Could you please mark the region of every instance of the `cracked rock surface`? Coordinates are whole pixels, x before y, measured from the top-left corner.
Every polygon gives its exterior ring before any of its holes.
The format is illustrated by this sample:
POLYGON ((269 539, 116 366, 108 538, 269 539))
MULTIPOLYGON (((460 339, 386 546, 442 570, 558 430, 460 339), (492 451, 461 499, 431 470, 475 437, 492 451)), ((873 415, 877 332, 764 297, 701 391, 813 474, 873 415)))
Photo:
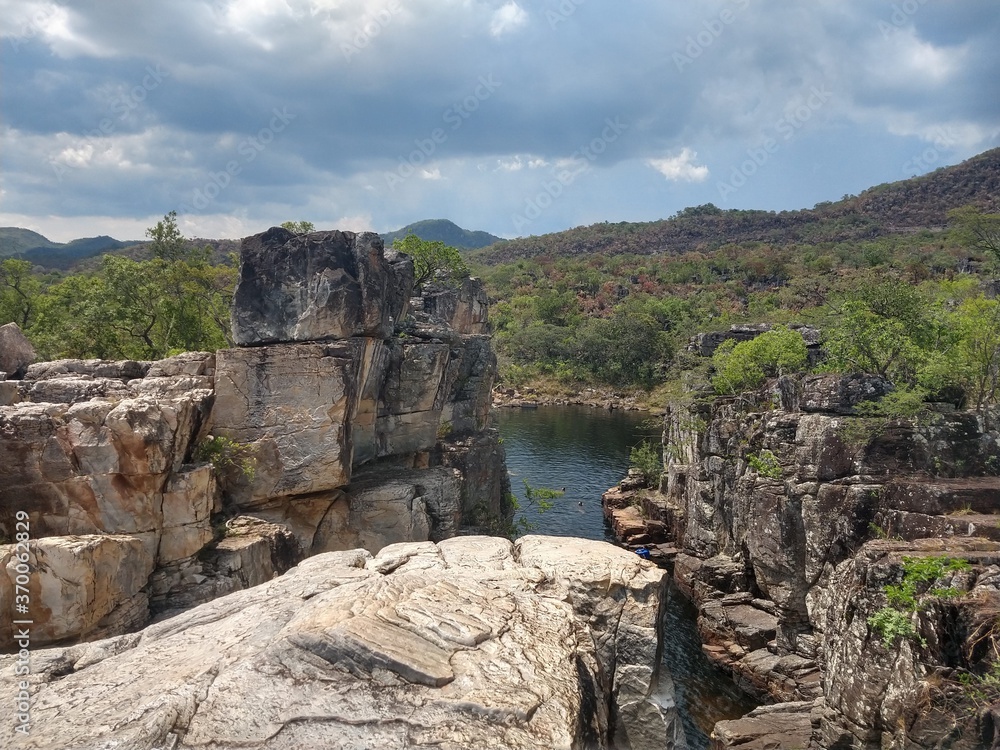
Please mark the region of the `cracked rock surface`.
MULTIPOLYGON (((274 581, 209 602, 137 633, 32 654, 32 733, 17 747, 44 748, 346 748, 499 748, 669 748, 686 746, 678 722, 658 685, 659 622, 666 582, 663 571, 633 554, 602 542, 531 536, 514 543, 499 538, 466 536, 443 541, 389 545, 373 557, 362 549, 313 556, 274 581)), ((0 682, 7 691, 13 678, 12 657, 0 657, 0 682)), ((1 745, 14 745, 13 727, 7 723, 0 730, 1 745)))

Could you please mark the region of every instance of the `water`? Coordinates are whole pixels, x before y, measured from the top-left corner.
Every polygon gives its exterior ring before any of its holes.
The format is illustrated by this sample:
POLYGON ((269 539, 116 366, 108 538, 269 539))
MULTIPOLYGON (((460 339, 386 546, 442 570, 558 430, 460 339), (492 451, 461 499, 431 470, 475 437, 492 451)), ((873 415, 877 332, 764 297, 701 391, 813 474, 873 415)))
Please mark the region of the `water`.
MULTIPOLYGON (((644 412, 627 412, 568 406, 531 409, 497 409, 498 426, 504 441, 512 487, 523 507, 518 517, 532 526, 536 533, 615 541, 612 533, 603 518, 600 495, 624 476, 629 466, 629 449, 647 438, 659 443, 660 426, 644 412), (541 513, 526 504, 524 481, 534 488, 566 489, 550 510, 541 513)), ((696 609, 671 587, 668 597, 663 661, 675 684, 677 706, 691 749, 703 750, 709 747, 708 734, 716 721, 739 717, 757 705, 703 655, 695 623, 696 609)))

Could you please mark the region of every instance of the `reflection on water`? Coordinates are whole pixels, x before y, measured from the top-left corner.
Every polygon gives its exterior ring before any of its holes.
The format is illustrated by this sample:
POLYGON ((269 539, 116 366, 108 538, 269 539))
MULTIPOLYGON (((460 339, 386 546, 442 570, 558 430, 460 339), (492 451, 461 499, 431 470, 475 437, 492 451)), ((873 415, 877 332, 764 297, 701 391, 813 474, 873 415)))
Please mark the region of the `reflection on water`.
MULTIPOLYGON (((650 424, 648 413, 609 411, 585 407, 540 407, 536 409, 498 409, 496 415, 506 451, 512 487, 524 506, 524 480, 534 487, 565 488, 565 494, 555 500, 554 508, 544 513, 526 507, 520 515, 540 533, 614 541, 602 515, 601 494, 618 482, 628 470, 630 448, 645 439, 659 441, 660 425, 650 424)), ((666 614, 663 662, 675 682, 677 705, 690 747, 699 750, 709 747, 708 734, 716 721, 740 716, 757 705, 703 655, 695 624, 695 608, 671 587, 666 614)))

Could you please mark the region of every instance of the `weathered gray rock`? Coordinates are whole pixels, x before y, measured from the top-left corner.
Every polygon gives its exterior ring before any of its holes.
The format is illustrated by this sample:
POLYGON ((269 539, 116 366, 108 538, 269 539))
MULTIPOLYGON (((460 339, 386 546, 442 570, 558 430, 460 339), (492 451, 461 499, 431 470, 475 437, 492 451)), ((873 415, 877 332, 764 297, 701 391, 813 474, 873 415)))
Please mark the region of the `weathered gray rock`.
POLYGON ((409 257, 396 253, 385 253, 382 241, 377 234, 333 231, 295 234, 280 228, 272 228, 266 232, 243 239, 241 247, 240 275, 233 301, 232 318, 234 341, 242 346, 287 342, 328 341, 358 336, 386 339, 392 336, 394 322, 402 318, 413 281, 413 267, 409 257))
POLYGON ((781 399, 781 407, 787 411, 799 411, 846 415, 854 414, 857 406, 864 402, 876 401, 893 390, 891 382, 877 375, 861 374, 821 374, 798 377, 787 376, 779 380, 775 387, 781 399))
POLYGON ((437 541, 454 536, 458 531, 462 519, 460 501, 461 475, 457 471, 443 467, 415 470, 406 470, 391 466, 373 466, 355 475, 345 494, 332 505, 315 534, 312 553, 360 548, 375 552, 390 544, 432 540, 437 541))
POLYGON ((298 344, 222 350, 217 354, 216 399, 212 414, 214 433, 252 446, 257 460, 254 478, 234 476, 229 484, 230 500, 239 507, 255 507, 274 497, 329 491, 348 484, 352 464, 351 423, 358 401, 358 372, 369 349, 366 338, 323 344, 298 344))
POLYGON ((489 334, 488 311, 488 299, 485 286, 479 278, 465 277, 458 288, 446 284, 432 283, 425 284, 420 298, 416 298, 419 302, 419 308, 433 320, 440 320, 458 334, 489 334))
MULTIPOLYGON (((684 747, 683 735, 672 713, 655 705, 656 661, 659 615, 664 583, 663 572, 628 552, 597 542, 527 537, 517 546, 496 538, 459 537, 445 542, 389 546, 374 558, 360 550, 315 556, 272 582, 210 602, 132 635, 33 654, 31 732, 17 746, 48 749, 118 746, 139 750, 157 747, 360 748, 608 748, 663 748, 684 747)), ((0 688, 9 692, 13 678, 12 657, 0 657, 0 688)), ((15 745, 13 724, 0 725, 0 742, 15 745)))
MULTIPOLYGON (((148 597, 145 589, 148 577, 154 568, 154 561, 142 540, 128 535, 90 535, 65 537, 50 537, 32 541, 28 547, 29 611, 22 619, 32 620, 30 628, 31 646, 36 647, 70 639, 95 638, 122 633, 148 622, 148 597)), ((5 568, 0 586, 0 605, 6 613, 14 612, 14 584, 21 560, 13 555, 25 549, 9 545, 0 546, 0 569, 5 568)), ((12 650, 14 644, 11 618, 5 617, 0 628, 0 651, 12 650)))
POLYGON ((4 476, 0 488, 0 506, 23 510, 29 514, 32 530, 36 536, 106 533, 153 534, 147 538, 151 555, 155 557, 157 542, 155 536, 162 526, 162 492, 170 473, 180 470, 187 453, 204 420, 211 395, 208 391, 193 391, 178 399, 156 400, 146 396, 118 401, 94 400, 72 405, 23 403, 0 408, 0 462, 4 476))
POLYGON ((128 360, 112 361, 93 359, 89 360, 71 359, 65 359, 32 364, 25 373, 25 380, 38 381, 70 375, 80 375, 98 378, 112 378, 126 381, 144 377, 151 366, 151 362, 128 360))
POLYGON ((4 375, 9 378, 19 378, 23 376, 31 364, 35 361, 36 355, 33 347, 16 323, 11 322, 0 326, 0 375, 4 375))

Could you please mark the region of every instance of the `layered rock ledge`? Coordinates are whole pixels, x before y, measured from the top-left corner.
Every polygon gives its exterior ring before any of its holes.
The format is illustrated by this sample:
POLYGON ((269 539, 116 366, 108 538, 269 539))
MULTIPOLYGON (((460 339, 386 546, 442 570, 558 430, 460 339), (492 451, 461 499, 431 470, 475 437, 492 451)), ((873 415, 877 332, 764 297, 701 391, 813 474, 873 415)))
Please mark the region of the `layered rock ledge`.
MULTIPOLYGON (((330 231, 298 235, 276 228, 242 241, 239 281, 232 312, 236 348, 183 354, 159 361, 64 360, 31 364, 32 354, 17 330, 5 328, 0 336, 6 380, 0 380, 0 542, 15 542, 15 513, 26 514, 30 533, 31 596, 34 646, 110 636, 140 627, 153 617, 270 580, 311 554, 363 547, 372 552, 396 542, 441 540, 464 530, 505 530, 512 514, 503 448, 488 420, 496 363, 489 341, 486 297, 481 283, 471 278, 457 286, 429 285, 412 299, 413 269, 409 257, 384 248, 377 234, 330 231)), ((0 610, 10 613, 13 603, 14 544, 0 544, 0 610)), ((14 647, 9 619, 0 620, 0 652, 14 647)))
MULTIPOLYGON (((135 633, 84 644, 33 652, 31 734, 17 739, 9 722, 0 727, 2 745, 30 748, 229 749, 436 748, 440 750, 569 748, 683 748, 685 739, 658 673, 665 580, 663 571, 635 555, 602 542, 530 536, 513 543, 493 537, 457 537, 442 542, 390 544, 374 556, 363 550, 327 553, 308 559, 274 581, 214 600, 135 633)), ((15 695, 12 657, 0 657, 0 684, 5 694, 15 695)))
MULTIPOLYGON (((628 479, 605 496, 605 510, 621 539, 661 554, 679 588, 698 605, 703 650, 744 688, 768 705, 737 721, 717 724, 714 748, 762 749, 780 747, 861 749, 1000 747, 1000 691, 990 688, 998 670, 1000 588, 1000 411, 964 412, 944 403, 929 406, 929 414, 919 421, 858 416, 857 406, 892 391, 892 384, 875 375, 826 375, 783 377, 738 397, 717 397, 698 389, 668 407, 663 438, 665 471, 658 487, 645 488, 628 479), (917 566, 936 570, 934 560, 957 561, 963 572, 940 572, 901 595, 908 571, 917 566)), ((694 352, 708 355, 721 337, 702 337, 691 344, 694 352)), ((748 339, 760 331, 747 329, 732 334, 748 339)))

